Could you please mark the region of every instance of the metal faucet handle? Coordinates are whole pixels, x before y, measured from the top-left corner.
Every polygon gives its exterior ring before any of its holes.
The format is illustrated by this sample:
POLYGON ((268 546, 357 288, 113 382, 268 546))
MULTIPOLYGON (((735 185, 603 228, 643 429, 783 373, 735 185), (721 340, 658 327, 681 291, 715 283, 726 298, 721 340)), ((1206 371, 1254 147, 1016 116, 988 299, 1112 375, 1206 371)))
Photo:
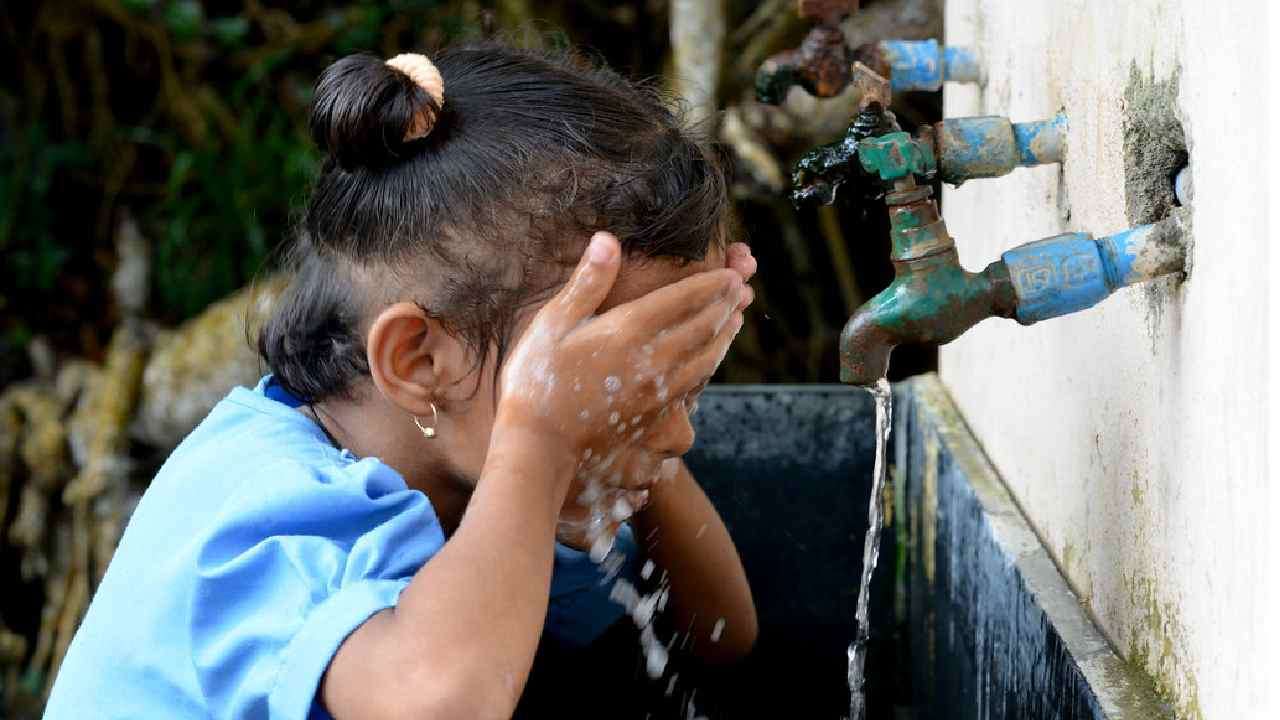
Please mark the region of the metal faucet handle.
POLYGON ((926 180, 931 179, 937 168, 936 160, 931 144, 914 139, 907 132, 896 132, 887 135, 863 139, 858 144, 858 159, 863 169, 886 182, 891 183, 913 176, 918 176, 926 180))
POLYGON ((869 138, 885 136, 901 131, 895 117, 879 103, 873 102, 863 108, 850 125, 841 139, 815 148, 802 156, 795 166, 792 178, 792 201, 798 207, 815 202, 828 205, 833 204, 838 191, 852 196, 856 201, 867 203, 877 200, 884 194, 885 186, 873 173, 869 173, 858 159, 860 143, 869 138))

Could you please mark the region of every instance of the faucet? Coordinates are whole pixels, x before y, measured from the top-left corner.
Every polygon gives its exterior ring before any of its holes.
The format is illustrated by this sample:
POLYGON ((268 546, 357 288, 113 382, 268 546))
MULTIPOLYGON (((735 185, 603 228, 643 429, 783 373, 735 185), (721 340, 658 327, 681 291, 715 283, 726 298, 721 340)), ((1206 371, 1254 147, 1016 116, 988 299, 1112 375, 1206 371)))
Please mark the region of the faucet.
POLYGON ((981 67, 976 54, 971 49, 960 47, 941 47, 936 40, 911 41, 893 40, 865 44, 855 49, 849 47, 841 26, 842 21, 858 9, 859 0, 797 0, 797 11, 800 17, 816 22, 797 48, 782 51, 766 59, 756 74, 756 98, 767 104, 780 104, 791 87, 797 85, 816 97, 827 98, 839 95, 851 84, 858 85, 858 65, 867 67, 890 82, 893 91, 919 90, 937 91, 945 81, 972 83, 981 82, 981 67))
MULTIPOLYGON (((868 170, 858 160, 860 150, 874 152, 878 144, 867 146, 863 142, 877 136, 887 137, 897 132, 904 139, 896 145, 899 152, 919 154, 919 164, 895 172, 906 172, 931 178, 936 174, 944 182, 957 186, 970 179, 1001 177, 1017 168, 1060 162, 1064 152, 1068 118, 1061 113, 1047 120, 1015 123, 999 115, 948 119, 920 128, 915 140, 900 132, 892 113, 883 109, 880 99, 871 99, 851 123, 842 138, 810 150, 796 164, 792 183, 793 201, 800 205, 814 200, 827 204, 833 202, 837 191, 848 183, 852 192, 880 198, 884 183, 893 181, 891 177, 876 177, 877 171, 868 170)), ((888 161, 886 157, 875 161, 880 165, 888 161)))
POLYGON ((756 94, 761 102, 777 105, 782 102, 791 86, 798 85, 817 97, 832 97, 839 94, 851 80, 853 53, 847 45, 840 23, 858 9, 859 0, 797 0, 797 11, 801 18, 816 21, 798 48, 783 51, 768 58, 762 64, 756 75, 756 94))
MULTIPOLYGON (((969 273, 959 263, 955 245, 939 215, 930 187, 915 184, 915 175, 931 178, 945 160, 935 160, 928 132, 922 140, 899 132, 859 140, 856 156, 861 172, 893 186, 884 197, 891 220, 891 254, 896 276, 890 285, 858 309, 845 325, 840 338, 840 381, 865 387, 885 376, 893 347, 906 342, 946 344, 988 317, 1012 318, 1025 325, 1090 308, 1121 287, 1185 270, 1185 239, 1190 226, 1189 211, 1183 207, 1164 220, 1097 239, 1084 232, 1065 233, 1014 247, 979 273, 969 273)), ((954 152, 953 158, 994 157, 999 163, 980 159, 951 168, 959 175, 972 170, 974 178, 1002 170, 1015 160, 1030 160, 1019 148, 1025 146, 1028 153, 1061 154, 1061 138, 1035 148, 1038 135, 1066 122, 1055 119, 1014 135, 1013 151, 1004 143, 992 153, 954 152)), ((1003 127, 985 117, 976 127, 1003 127)))

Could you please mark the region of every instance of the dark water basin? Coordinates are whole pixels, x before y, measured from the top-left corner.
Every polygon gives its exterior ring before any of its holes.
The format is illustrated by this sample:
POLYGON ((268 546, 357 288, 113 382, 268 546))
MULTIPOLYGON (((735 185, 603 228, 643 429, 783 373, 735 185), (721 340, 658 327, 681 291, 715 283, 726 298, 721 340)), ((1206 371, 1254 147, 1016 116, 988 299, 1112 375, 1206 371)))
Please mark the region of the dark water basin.
MULTIPOLYGON (((725 520, 741 554, 758 608, 760 637, 750 658, 735 667, 710 670, 675 654, 666 677, 648 680, 634 630, 622 622, 586 652, 542 648, 518 716, 543 718, 840 718, 847 714, 846 649, 856 630, 854 619, 874 455, 874 407, 868 392, 842 386, 728 386, 708 389, 694 418, 699 437, 686 461, 725 520)), ((867 689, 870 720, 945 718, 1066 720, 1080 718, 1145 719, 1165 716, 1146 679, 1132 671, 1107 645, 1028 526, 935 376, 925 376, 897 385, 891 455, 894 490, 873 587, 867 689)))

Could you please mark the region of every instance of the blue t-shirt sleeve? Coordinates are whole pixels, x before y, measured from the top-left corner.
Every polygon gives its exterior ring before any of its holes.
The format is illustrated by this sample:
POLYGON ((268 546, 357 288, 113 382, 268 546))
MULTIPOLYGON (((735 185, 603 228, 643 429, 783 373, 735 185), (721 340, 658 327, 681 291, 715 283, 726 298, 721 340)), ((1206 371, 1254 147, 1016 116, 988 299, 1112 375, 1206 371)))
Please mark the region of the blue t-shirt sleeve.
POLYGON ((412 576, 444 543, 443 533, 425 495, 406 489, 400 477, 375 461, 367 460, 325 469, 283 461, 248 479, 220 513, 219 520, 200 553, 192 600, 189 630, 197 679, 215 717, 305 718, 313 715, 318 685, 334 653, 345 638, 374 613, 394 605, 412 576))
MULTIPOLYGON (((625 607, 609 598, 614 576, 592 561, 587 553, 557 543, 555 550, 550 602, 545 632, 559 643, 572 647, 586 647, 624 615, 625 607)), ((635 583, 639 573, 640 553, 629 525, 622 525, 619 529, 613 550, 622 562, 615 575, 635 583)))

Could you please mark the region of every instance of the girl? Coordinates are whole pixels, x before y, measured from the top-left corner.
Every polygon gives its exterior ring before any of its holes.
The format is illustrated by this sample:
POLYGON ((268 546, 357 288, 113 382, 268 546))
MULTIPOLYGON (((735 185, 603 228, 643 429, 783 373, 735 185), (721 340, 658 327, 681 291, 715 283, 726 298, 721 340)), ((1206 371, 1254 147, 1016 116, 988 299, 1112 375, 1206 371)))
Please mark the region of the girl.
POLYGON ((63 664, 46 717, 504 718, 514 712, 541 634, 586 644, 622 615, 604 580, 637 572, 636 538, 652 539, 647 556, 668 572, 675 624, 689 629, 695 652, 712 661, 741 657, 755 641, 755 612, 739 559, 722 522, 679 460, 694 440, 687 414, 741 325, 755 263, 743 244, 726 245, 726 181, 717 162, 651 93, 575 59, 482 44, 454 49, 435 58, 352 56, 331 65, 317 83, 312 119, 313 137, 327 155, 289 256, 294 281, 259 337, 259 348, 271 372, 254 390, 235 389, 168 459, 141 501, 63 664))

